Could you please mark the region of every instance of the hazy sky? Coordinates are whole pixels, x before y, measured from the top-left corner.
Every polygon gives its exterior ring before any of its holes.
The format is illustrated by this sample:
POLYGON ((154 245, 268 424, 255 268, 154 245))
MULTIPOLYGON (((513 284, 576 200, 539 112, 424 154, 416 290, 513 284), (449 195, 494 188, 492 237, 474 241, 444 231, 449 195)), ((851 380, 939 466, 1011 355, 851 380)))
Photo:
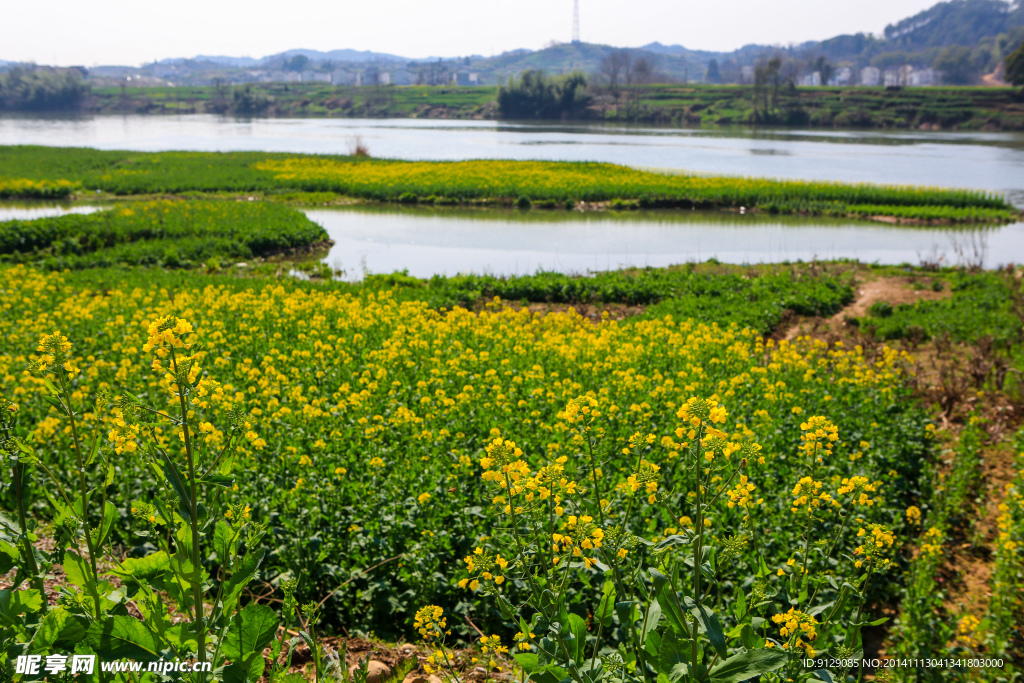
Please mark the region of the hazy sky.
MULTIPOLYGON (((127 0, 52 0, 6 3, 0 25, 0 59, 62 65, 138 64, 168 57, 189 57, 201 54, 259 57, 294 48, 375 50, 409 57, 490 55, 517 48, 539 49, 552 40, 566 41, 571 38, 572 0, 518 0, 510 3, 491 0, 306 0, 302 2, 267 1, 177 0, 156 4, 127 0)), ((580 0, 581 39, 588 42, 634 47, 654 41, 697 49, 728 50, 750 43, 783 44, 826 38, 841 33, 864 32, 879 33, 886 25, 933 5, 934 0, 703 0, 580 0)))

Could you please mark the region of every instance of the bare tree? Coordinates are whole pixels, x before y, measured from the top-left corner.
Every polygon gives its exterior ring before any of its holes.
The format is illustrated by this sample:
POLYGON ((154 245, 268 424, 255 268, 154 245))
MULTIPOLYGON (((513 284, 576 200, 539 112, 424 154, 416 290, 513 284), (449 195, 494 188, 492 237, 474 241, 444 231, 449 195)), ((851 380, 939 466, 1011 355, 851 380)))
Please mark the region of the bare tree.
POLYGON ((632 62, 632 54, 629 50, 617 49, 610 52, 602 59, 599 69, 599 75, 604 83, 617 98, 620 86, 624 83, 627 75, 631 70, 632 62))

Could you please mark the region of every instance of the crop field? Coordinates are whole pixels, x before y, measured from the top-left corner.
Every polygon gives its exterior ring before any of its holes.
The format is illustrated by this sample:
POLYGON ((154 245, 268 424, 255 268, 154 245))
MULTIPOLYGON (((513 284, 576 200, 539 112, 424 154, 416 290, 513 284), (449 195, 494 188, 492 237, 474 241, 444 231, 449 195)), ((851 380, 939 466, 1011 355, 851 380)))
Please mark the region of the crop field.
POLYGON ((451 162, 416 162, 349 157, 256 153, 145 153, 21 146, 0 148, 1 186, 20 187, 22 197, 51 196, 60 187, 67 194, 77 187, 81 199, 98 192, 116 195, 259 193, 273 194, 324 193, 370 201, 442 204, 497 204, 551 208, 578 208, 581 202, 626 209, 667 208, 747 209, 772 213, 896 218, 912 222, 958 223, 963 222, 999 223, 1018 219, 1019 213, 1001 196, 986 191, 706 176, 658 173, 603 163, 478 160, 451 162))
MULTIPOLYGON (((1012 273, 933 272, 914 276, 936 299, 908 305, 877 305, 849 326, 859 338, 785 337, 784 319, 828 320, 853 300, 857 271, 848 267, 684 268, 619 272, 578 279, 548 273, 522 278, 373 276, 360 285, 217 275, 152 268, 49 270, 21 263, 0 266, 0 396, 4 402, 0 445, 12 458, 5 475, 0 569, 17 574, 3 592, 2 666, 11 668, 17 655, 66 651, 111 658, 209 660, 222 680, 288 681, 366 676, 339 670, 322 636, 343 633, 420 643, 419 669, 448 678, 481 668, 487 677, 515 659, 516 675, 545 683, 615 681, 856 680, 860 656, 979 659, 978 666, 894 668, 892 680, 1019 680, 1021 671, 1024 505, 1017 419, 991 401, 1020 401, 1020 282, 1012 273), (971 558, 965 547, 986 548, 988 600, 957 605, 947 557, 971 558), (508 302, 644 306, 643 315, 592 320, 571 310, 531 311, 508 302), (928 393, 925 370, 912 354, 930 338, 943 339, 933 362, 968 353, 968 364, 942 366, 945 380, 928 393), (998 478, 983 466, 995 448, 1006 453, 998 478), (52 573, 63 572, 60 599, 44 600, 52 573), (840 662, 805 666, 808 657, 830 657, 840 662), (301 650, 304 670, 287 669, 301 650)), ((131 222, 97 223, 93 235, 135 235, 131 222)), ((157 242, 198 221, 175 218, 157 242)), ((147 206, 202 213, 204 203, 147 206)), ((259 211, 252 203, 221 202, 232 211, 259 211)), ((40 241, 65 239, 57 226, 40 241)))

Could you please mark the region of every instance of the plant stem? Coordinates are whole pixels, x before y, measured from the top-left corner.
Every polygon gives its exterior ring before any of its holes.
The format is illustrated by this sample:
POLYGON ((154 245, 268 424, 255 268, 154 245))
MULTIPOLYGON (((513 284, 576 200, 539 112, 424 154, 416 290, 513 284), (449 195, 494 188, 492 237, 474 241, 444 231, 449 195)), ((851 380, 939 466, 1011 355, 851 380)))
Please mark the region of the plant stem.
POLYGON ((84 470, 85 466, 73 411, 71 407, 71 399, 64 373, 59 369, 58 374, 63 395, 62 405, 70 421, 78 468, 80 494, 82 509, 81 515, 92 574, 91 591, 95 607, 97 620, 101 615, 101 603, 96 584, 98 583, 98 572, 94 546, 88 523, 88 501, 87 488, 84 470))
MULTIPOLYGON (((181 415, 181 424, 186 452, 190 493, 189 507, 192 542, 192 553, 193 575, 192 585, 198 649, 197 655, 200 663, 206 663, 206 631, 203 623, 204 611, 203 607, 199 538, 198 504, 197 499, 198 487, 195 464, 188 424, 188 410, 184 388, 179 382, 178 393, 181 415)), ((179 370, 173 348, 170 351, 176 376, 179 370)), ((201 672, 200 679, 204 681, 205 677, 201 672)))
POLYGON ((31 576, 30 583, 40 594, 42 598, 42 610, 45 615, 48 609, 48 602, 45 592, 45 588, 42 578, 39 574, 39 569, 35 559, 34 548, 28 536, 27 522, 23 488, 24 484, 25 464, 19 461, 14 466, 14 479, 15 493, 17 500, 19 521, 26 559, 31 576))

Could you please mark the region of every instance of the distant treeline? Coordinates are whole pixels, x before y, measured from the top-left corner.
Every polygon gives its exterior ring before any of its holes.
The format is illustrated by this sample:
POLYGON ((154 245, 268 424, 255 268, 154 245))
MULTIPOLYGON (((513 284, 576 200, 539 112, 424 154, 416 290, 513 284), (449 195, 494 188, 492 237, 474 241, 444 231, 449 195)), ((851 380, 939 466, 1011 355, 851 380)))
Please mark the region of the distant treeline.
POLYGON ((581 71, 549 79, 541 70, 527 70, 518 79, 510 78, 507 84, 499 87, 497 96, 498 108, 503 117, 513 119, 550 119, 577 118, 584 113, 591 99, 585 93, 587 82, 585 75, 581 71))
POLYGON ((27 111, 69 110, 78 109, 84 96, 89 92, 89 85, 84 80, 80 71, 76 69, 35 68, 15 66, 0 74, 0 110, 27 111))

